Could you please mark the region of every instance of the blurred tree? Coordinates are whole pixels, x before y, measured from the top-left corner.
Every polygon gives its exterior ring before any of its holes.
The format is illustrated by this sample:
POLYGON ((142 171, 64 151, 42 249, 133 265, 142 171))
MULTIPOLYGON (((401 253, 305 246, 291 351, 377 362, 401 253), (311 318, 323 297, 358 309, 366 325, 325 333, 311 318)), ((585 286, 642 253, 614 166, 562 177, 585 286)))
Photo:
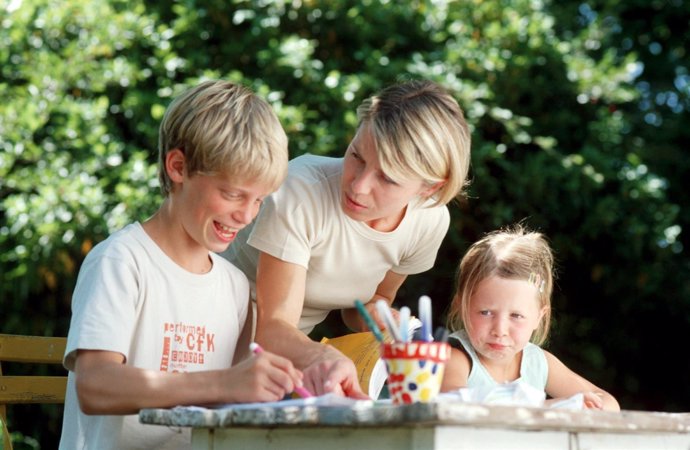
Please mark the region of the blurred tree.
MULTIPOLYGON (((275 107, 289 135, 291 156, 309 152, 340 157, 356 128, 355 108, 363 98, 400 79, 423 77, 437 81, 456 94, 473 129, 472 183, 467 198, 452 207, 452 226, 432 272, 409 278, 397 301, 416 309, 416 300, 423 292, 434 298, 436 320, 441 321, 452 292, 455 266, 469 244, 485 232, 520 220, 548 234, 559 261, 559 280, 554 300, 555 320, 550 349, 579 372, 615 393, 625 409, 687 410, 688 394, 672 391, 674 383, 660 382, 658 368, 638 363, 640 353, 661 353, 675 382, 688 370, 688 362, 671 356, 673 344, 660 349, 658 342, 681 342, 688 325, 688 280, 677 274, 689 266, 680 229, 689 219, 682 175, 688 163, 681 157, 688 127, 680 126, 687 113, 687 71, 683 64, 686 28, 690 7, 676 1, 668 10, 659 2, 546 2, 534 0, 391 1, 183 0, 175 1, 131 0, 0 0, 0 92, 5 100, 0 106, 0 324, 1 332, 65 335, 68 328, 70 296, 82 258, 97 242, 130 221, 145 219, 159 203, 156 161, 157 126, 169 101, 184 87, 204 78, 222 77, 249 85, 275 107), (654 16, 656 25, 646 29, 640 18, 654 16)), ((12 428, 39 439, 42 448, 55 448, 60 426, 60 409, 54 409, 50 420, 28 420, 29 413, 14 412, 12 428)), ((333 319, 320 329, 320 333, 338 333, 342 325, 333 319)))

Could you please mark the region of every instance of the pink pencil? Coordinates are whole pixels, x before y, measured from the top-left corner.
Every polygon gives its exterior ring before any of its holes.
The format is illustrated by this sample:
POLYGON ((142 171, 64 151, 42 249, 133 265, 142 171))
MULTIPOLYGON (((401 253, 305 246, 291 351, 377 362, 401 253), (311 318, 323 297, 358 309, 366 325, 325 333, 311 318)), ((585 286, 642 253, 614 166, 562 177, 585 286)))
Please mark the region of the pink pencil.
MULTIPOLYGON (((308 398, 314 396, 306 388, 302 387, 295 387, 294 391, 302 398, 308 398)), ((252 342, 249 346, 251 352, 255 354, 259 354, 263 352, 263 349, 258 343, 252 342)))

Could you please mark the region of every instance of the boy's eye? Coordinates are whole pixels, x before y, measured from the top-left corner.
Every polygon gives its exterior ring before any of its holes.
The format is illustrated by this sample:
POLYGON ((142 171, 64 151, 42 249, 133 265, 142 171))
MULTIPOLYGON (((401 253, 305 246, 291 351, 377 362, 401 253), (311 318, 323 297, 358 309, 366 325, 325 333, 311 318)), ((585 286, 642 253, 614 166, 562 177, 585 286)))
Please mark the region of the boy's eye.
POLYGON ((236 200, 241 198, 241 193, 233 191, 225 191, 224 193, 223 191, 223 196, 228 199, 232 200, 236 200))

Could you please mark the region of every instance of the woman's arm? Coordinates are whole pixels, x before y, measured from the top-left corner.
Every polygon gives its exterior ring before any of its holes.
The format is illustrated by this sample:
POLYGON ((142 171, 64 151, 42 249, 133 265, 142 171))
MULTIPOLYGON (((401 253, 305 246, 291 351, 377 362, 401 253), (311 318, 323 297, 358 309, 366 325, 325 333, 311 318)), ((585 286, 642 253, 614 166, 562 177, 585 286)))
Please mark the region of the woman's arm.
POLYGON ((549 373, 546 388, 546 393, 551 397, 555 399, 570 397, 578 393, 583 393, 585 396, 585 406, 590 409, 601 409, 613 411, 620 411, 620 407, 616 399, 610 394, 571 370, 550 352, 544 351, 547 360, 549 373))
MULTIPOLYGON (((377 300, 382 299, 386 301, 389 305, 392 305, 398 290, 407 277, 407 275, 399 274, 389 270, 386 274, 384 278, 379 284, 374 295, 365 305, 369 313, 376 322, 380 329, 386 329, 385 324, 376 311, 375 304, 377 300)), ((341 310, 341 315, 344 322, 351 330, 360 332, 363 331, 369 331, 369 329, 355 308, 349 308, 341 310)), ((398 310, 392 310, 395 319, 398 320, 398 310)))
POLYGON ((283 261, 268 254, 261 252, 259 257, 256 286, 257 306, 257 320, 256 341, 266 349, 288 358, 304 373, 304 386, 315 394, 320 395, 330 392, 357 398, 368 398, 360 389, 356 369, 352 361, 334 348, 320 343, 315 342, 297 328, 304 302, 306 279, 306 269, 301 266, 283 261))

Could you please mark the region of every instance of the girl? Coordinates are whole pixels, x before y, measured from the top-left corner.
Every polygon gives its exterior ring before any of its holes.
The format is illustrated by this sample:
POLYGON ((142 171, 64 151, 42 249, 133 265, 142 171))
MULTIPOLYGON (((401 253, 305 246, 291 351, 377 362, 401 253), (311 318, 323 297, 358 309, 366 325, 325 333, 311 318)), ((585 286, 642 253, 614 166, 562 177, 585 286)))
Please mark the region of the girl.
POLYGON ((476 388, 520 380, 546 392, 554 400, 583 393, 585 408, 620 411, 619 404, 613 396, 572 371, 551 353, 539 347, 547 338, 551 316, 550 300, 553 284, 553 256, 548 244, 540 233, 529 232, 519 225, 511 229, 493 232, 471 246, 459 265, 456 293, 452 302, 448 322, 451 330, 460 330, 451 334, 450 343, 453 347, 442 385, 442 391, 455 390, 462 387, 476 388))

